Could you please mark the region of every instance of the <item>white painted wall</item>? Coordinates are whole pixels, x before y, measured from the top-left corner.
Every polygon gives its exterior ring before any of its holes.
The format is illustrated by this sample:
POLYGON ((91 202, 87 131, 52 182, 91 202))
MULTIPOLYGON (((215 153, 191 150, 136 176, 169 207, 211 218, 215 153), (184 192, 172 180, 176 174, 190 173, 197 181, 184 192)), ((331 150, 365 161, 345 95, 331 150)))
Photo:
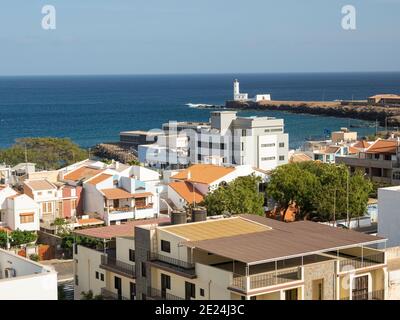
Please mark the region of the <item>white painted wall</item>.
POLYGON ((57 273, 51 268, 43 266, 38 263, 32 261, 1 249, 0 250, 0 300, 57 300, 57 273), (16 278, 5 278, 4 268, 13 268, 16 272, 16 278))
POLYGON ((378 190, 378 235, 384 237, 388 239, 387 243, 387 247, 392 247, 400 245, 400 209, 400 187, 398 186, 396 187, 382 188, 378 190))
POLYGON ((9 227, 13 230, 18 229, 24 231, 36 231, 40 230, 39 205, 32 199, 24 194, 19 196, 12 199, 7 199, 7 208, 6 212, 7 218, 7 223, 9 227), (34 212, 34 221, 31 223, 21 223, 20 214, 34 212))

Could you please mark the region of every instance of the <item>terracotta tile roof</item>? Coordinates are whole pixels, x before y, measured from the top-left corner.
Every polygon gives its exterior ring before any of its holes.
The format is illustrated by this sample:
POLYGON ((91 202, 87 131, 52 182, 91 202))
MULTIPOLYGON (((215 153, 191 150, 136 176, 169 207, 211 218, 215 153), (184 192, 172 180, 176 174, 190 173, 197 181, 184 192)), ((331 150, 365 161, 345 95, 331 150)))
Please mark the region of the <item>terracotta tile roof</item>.
POLYGON ((182 180, 186 180, 191 181, 197 183, 210 184, 217 180, 234 171, 236 169, 232 167, 226 167, 209 164, 195 164, 171 177, 171 179, 182 180), (190 179, 188 179, 188 174, 189 176, 190 179))
POLYGON ((81 225, 88 225, 103 224, 104 222, 104 221, 99 219, 93 218, 90 218, 86 219, 78 219, 78 223, 81 225))
POLYGON ((168 185, 181 197, 187 202, 190 203, 194 203, 192 202, 198 203, 202 202, 204 199, 203 195, 195 188, 193 193, 193 185, 189 182, 179 181, 177 182, 173 182, 168 185))
POLYGON ((370 146, 366 151, 368 153, 372 153, 376 154, 377 153, 396 154, 397 152, 397 145, 398 145, 397 141, 391 140, 378 140, 370 146))
POLYGON ((353 147, 358 148, 365 149, 369 147, 371 145, 365 140, 361 140, 359 141, 353 145, 353 147))
POLYGON ((152 196, 155 195, 151 192, 142 192, 140 193, 136 193, 132 194, 132 197, 135 198, 140 198, 152 196))
POLYGON ((326 147, 327 148, 321 150, 321 153, 328 154, 333 154, 337 153, 340 149, 340 147, 333 146, 330 146, 326 147))
POLYGON ((117 237, 134 236, 134 230, 136 226, 146 225, 153 224, 161 224, 170 222, 170 218, 158 218, 156 219, 148 219, 132 221, 127 222, 120 225, 114 225, 102 227, 97 227, 79 230, 74 231, 75 234, 82 236, 108 240, 112 239, 117 237))
POLYGON ((103 171, 104 170, 92 168, 85 166, 84 166, 67 173, 63 178, 64 180, 68 180, 77 181, 86 180, 94 176, 103 171))
POLYGON ((121 188, 108 188, 110 189, 105 189, 99 190, 104 194, 105 198, 106 198, 110 200, 119 199, 127 199, 134 198, 134 194, 132 194, 121 188))
POLYGON ((36 191, 46 190, 50 190, 57 189, 55 185, 54 185, 50 182, 47 180, 43 179, 41 180, 35 180, 25 181, 25 184, 33 190, 36 191))
POLYGON ((289 162, 292 163, 297 163, 309 161, 312 161, 312 158, 307 155, 303 153, 298 153, 300 154, 293 154, 290 159, 289 162))
POLYGON ((102 173, 92 178, 91 177, 89 181, 86 182, 92 185, 97 185, 97 184, 102 182, 106 180, 111 177, 113 176, 109 174, 102 173))
POLYGON ((358 154, 360 151, 360 149, 350 146, 348 149, 349 150, 349 154, 358 154))

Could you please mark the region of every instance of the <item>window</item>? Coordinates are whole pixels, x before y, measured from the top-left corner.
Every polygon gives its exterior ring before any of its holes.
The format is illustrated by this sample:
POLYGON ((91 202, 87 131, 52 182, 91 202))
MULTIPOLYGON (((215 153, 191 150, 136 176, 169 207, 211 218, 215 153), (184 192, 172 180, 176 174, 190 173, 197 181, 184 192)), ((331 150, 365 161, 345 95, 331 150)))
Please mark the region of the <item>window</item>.
POLYGON ((52 194, 52 191, 48 191, 48 194, 52 194))
POLYGON ((191 298, 195 298, 195 284, 189 282, 185 282, 185 300, 191 300, 191 298))
POLYGON ((141 271, 142 277, 146 277, 146 264, 147 263, 143 262, 141 264, 141 271))
POLYGON ((103 281, 104 281, 104 275, 102 272, 100 275, 100 280, 103 281))
POLYGON ((99 273, 97 270, 95 274, 96 279, 99 279, 99 273))
POLYGON ((220 144, 220 149, 223 150, 225 149, 225 144, 223 143, 220 144))
POLYGON ((264 132, 270 132, 270 130, 269 129, 265 129, 264 132))
POLYGON ((205 293, 204 289, 200 288, 200 296, 204 297, 205 295, 205 293))
POLYGON ((134 262, 135 260, 135 250, 129 249, 129 261, 130 261, 134 262))
POLYGON ((261 147, 275 147, 275 143, 270 143, 268 144, 261 144, 261 147))
POLYGON ((285 143, 281 143, 283 142, 279 143, 279 146, 280 148, 284 148, 285 147, 285 143))
POLYGON ((53 210, 52 203, 50 202, 46 202, 42 203, 42 213, 45 214, 51 214, 53 210))
POLYGON ((244 142, 242 142, 241 145, 241 151, 244 151, 244 142))
POLYGON ((274 157, 263 157, 262 156, 261 161, 266 161, 273 160, 277 159, 274 157))
POLYGON ((247 129, 242 129, 242 136, 245 137, 247 135, 246 130, 247 129))
POLYGON ((197 145, 200 149, 202 145, 201 142, 201 141, 197 141, 197 145))
POLYGON ((34 213, 21 213, 20 216, 20 223, 22 224, 29 223, 33 223, 34 221, 34 213))
POLYGON ((201 154, 198 154, 198 158, 197 156, 198 161, 201 161, 201 154))
POLYGON ((79 280, 78 275, 75 275, 75 285, 78 286, 79 284, 79 280))
POLYGON ((167 275, 163 274, 161 274, 161 289, 164 290, 168 289, 169 291, 171 288, 171 277, 167 275))
POLYGON ((42 192, 38 192, 37 195, 40 196, 42 195, 42 192))
POLYGON ((72 199, 71 202, 71 209, 74 209, 72 210, 76 209, 77 205, 77 203, 76 199, 72 199))
POLYGON ((161 251, 169 253, 171 252, 170 247, 170 243, 169 241, 161 240, 161 251))
POLYGON ((257 300, 257 297, 256 296, 252 296, 251 295, 250 300, 257 300))
POLYGON ((284 161, 285 160, 285 156, 279 156, 279 161, 284 161))
POLYGON ((277 129, 279 128, 275 129, 271 129, 271 132, 282 132, 282 129, 281 128, 277 129))

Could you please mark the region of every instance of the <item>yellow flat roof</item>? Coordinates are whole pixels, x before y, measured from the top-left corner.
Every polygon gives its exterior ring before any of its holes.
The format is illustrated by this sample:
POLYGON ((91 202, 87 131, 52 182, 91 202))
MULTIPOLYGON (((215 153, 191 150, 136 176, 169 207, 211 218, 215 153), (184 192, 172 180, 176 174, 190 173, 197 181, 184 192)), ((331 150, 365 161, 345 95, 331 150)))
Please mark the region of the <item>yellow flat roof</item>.
POLYGON ((213 239, 225 237, 228 237, 271 230, 271 228, 265 225, 239 217, 233 217, 231 218, 213 220, 172 226, 161 227, 160 229, 176 235, 176 236, 184 238, 189 241, 195 241, 213 239))

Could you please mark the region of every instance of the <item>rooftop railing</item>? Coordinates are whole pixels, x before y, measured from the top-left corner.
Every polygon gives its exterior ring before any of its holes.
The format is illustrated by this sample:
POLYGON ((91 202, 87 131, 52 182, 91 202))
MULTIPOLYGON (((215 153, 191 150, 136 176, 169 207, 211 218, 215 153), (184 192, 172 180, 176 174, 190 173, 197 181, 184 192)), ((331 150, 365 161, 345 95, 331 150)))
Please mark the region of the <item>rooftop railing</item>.
POLYGON ((234 275, 231 287, 241 289, 239 290, 245 291, 272 286, 289 282, 301 280, 301 267, 297 267, 293 268, 277 271, 273 271, 265 273, 258 274, 247 276, 234 275))
POLYGON ((134 277, 136 276, 135 269, 135 265, 124 262, 112 257, 106 255, 102 255, 101 259, 101 263, 100 267, 102 267, 109 270, 114 271, 118 273, 122 273, 130 277, 134 277))

